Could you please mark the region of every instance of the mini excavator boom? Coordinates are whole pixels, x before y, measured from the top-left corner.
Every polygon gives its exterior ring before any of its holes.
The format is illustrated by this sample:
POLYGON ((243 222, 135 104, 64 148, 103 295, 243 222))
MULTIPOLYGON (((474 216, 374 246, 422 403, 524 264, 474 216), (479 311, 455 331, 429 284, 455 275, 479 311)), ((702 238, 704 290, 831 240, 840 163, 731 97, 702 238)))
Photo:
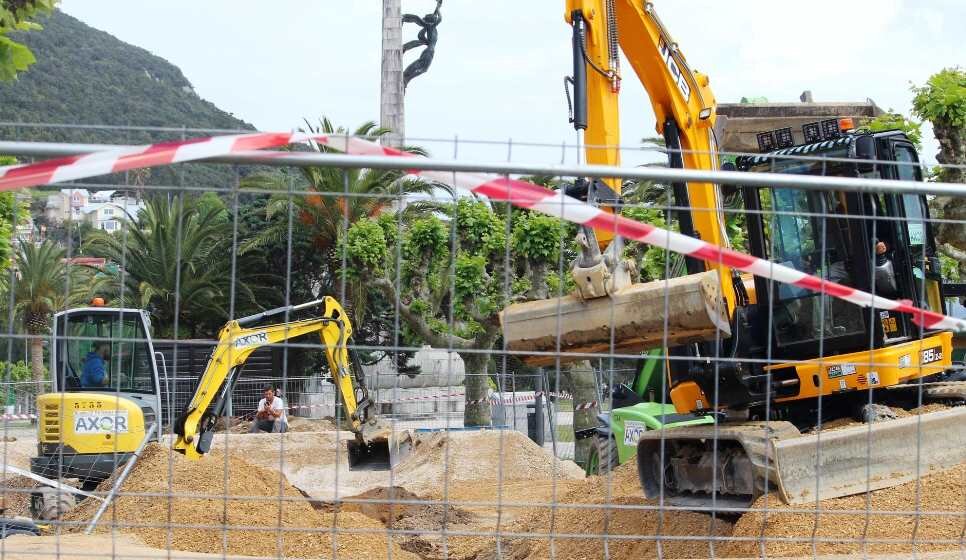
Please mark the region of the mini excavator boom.
POLYGON ((353 330, 348 315, 334 298, 326 297, 319 300, 271 310, 228 322, 219 333, 219 340, 191 399, 175 422, 176 439, 172 447, 190 458, 199 458, 211 449, 216 421, 223 414, 228 399, 246 361, 257 348, 279 343, 317 332, 323 346, 330 371, 354 437, 353 441, 347 442, 350 466, 365 464, 394 464, 408 452, 412 439, 405 433, 395 438, 390 427, 379 420, 373 411, 373 403, 369 398, 361 369, 350 357, 348 346, 353 330), (266 325, 259 324, 266 319, 318 307, 323 309, 317 317, 266 325))

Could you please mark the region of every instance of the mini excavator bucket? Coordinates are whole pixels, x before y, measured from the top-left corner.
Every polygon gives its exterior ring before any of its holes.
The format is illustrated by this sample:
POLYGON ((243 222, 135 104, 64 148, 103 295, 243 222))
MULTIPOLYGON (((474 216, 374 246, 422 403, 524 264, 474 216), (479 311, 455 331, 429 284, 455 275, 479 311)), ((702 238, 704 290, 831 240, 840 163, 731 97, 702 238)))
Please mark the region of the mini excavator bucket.
POLYGON ((582 299, 575 295, 511 305, 501 312, 500 318, 508 350, 525 354, 520 357, 529 365, 540 366, 554 364, 558 356, 563 363, 587 358, 566 353, 607 353, 623 351, 635 352, 658 346, 673 346, 730 336, 730 328, 725 304, 721 296, 717 272, 711 271, 672 279, 633 284, 617 290, 605 297, 582 299))
POLYGON ((395 431, 388 427, 380 427, 379 429, 368 431, 364 434, 360 434, 353 440, 347 442, 349 469, 368 470, 387 470, 394 467, 411 452, 413 445, 413 436, 409 430, 395 431))

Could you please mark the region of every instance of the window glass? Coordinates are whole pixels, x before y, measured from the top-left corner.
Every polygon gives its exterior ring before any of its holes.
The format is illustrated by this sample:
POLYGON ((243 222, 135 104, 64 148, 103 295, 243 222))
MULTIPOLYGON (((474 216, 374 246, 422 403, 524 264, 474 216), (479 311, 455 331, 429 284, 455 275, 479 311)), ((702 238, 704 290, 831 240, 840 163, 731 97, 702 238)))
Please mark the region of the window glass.
POLYGON ((139 314, 132 313, 90 312, 92 313, 70 315, 62 327, 58 326, 58 374, 60 378, 59 386, 70 390, 86 390, 155 393, 152 359, 139 314))
MULTIPOLYGON (((770 260, 834 282, 848 285, 853 284, 846 241, 844 209, 835 193, 823 193, 789 189, 769 189, 762 194, 770 198, 768 205, 774 213, 771 219, 766 213, 765 226, 770 260)), ((777 288, 774 322, 778 344, 783 345, 813 341, 823 338, 861 333, 864 329, 861 311, 858 307, 838 299, 825 297, 809 290, 781 283, 777 288)))

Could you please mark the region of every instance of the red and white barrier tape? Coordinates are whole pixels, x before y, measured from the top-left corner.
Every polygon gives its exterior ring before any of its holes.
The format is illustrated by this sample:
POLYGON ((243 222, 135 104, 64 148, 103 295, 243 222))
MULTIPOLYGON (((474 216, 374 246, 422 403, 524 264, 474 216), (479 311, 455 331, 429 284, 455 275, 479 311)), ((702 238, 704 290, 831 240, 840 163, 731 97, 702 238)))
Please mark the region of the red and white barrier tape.
MULTIPOLYGON (((490 174, 409 169, 409 173, 456 186, 491 199, 506 202, 575 223, 609 231, 626 238, 729 267, 838 298, 862 306, 911 314, 914 322, 926 328, 966 331, 966 321, 916 307, 909 301, 896 301, 823 279, 788 267, 624 217, 611 214, 565 194, 527 182, 490 174)), ((90 177, 137 168, 191 161, 305 141, 313 141, 351 155, 383 155, 419 158, 411 154, 362 139, 342 136, 309 135, 298 133, 255 133, 249 134, 202 138, 121 149, 0 168, 0 191, 90 177)))
POLYGON ((595 400, 590 402, 575 404, 573 408, 575 412, 578 411, 587 410, 598 407, 598 404, 595 400))
POLYGON ((0 417, 0 421, 21 420, 30 420, 38 418, 36 414, 2 414, 0 417))

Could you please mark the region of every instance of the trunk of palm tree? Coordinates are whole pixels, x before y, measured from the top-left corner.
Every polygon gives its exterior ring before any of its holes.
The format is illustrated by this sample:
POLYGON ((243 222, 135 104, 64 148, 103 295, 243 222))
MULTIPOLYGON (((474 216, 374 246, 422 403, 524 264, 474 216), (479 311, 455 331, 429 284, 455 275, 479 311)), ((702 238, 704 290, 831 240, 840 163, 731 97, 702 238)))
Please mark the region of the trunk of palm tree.
POLYGON ((43 389, 38 384, 45 379, 44 372, 43 339, 43 335, 34 335, 30 340, 31 367, 34 381, 38 382, 37 388, 38 392, 43 389))

